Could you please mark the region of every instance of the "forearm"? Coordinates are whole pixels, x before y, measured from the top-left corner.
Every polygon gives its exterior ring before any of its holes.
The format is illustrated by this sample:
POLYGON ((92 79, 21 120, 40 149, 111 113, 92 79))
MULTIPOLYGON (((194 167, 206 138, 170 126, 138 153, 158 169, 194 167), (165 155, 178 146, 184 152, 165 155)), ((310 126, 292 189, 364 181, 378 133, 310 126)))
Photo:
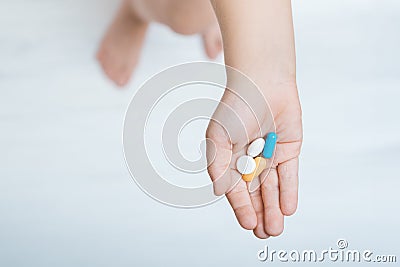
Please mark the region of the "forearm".
POLYGON ((223 38, 225 59, 226 64, 239 70, 250 76, 257 84, 294 83, 296 78, 294 34, 292 17, 291 4, 291 0, 211 0, 220 25, 223 38))

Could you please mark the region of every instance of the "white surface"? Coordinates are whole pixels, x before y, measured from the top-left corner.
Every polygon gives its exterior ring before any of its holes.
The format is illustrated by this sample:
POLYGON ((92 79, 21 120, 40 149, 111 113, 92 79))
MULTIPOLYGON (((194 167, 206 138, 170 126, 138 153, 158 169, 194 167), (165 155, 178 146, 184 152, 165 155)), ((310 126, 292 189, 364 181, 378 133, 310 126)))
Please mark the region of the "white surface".
POLYGON ((252 144, 248 145, 247 154, 248 155, 252 157, 255 157, 259 155, 263 150, 264 149, 265 141, 263 138, 259 138, 250 143, 252 144))
POLYGON ((335 244, 337 238, 347 238, 350 248, 369 249, 381 254, 400 254, 398 243, 400 236, 399 193, 400 125, 399 121, 400 105, 399 51, 400 5, 397 0, 376 0, 326 1, 312 0, 294 1, 298 62, 298 82, 303 108, 305 140, 300 163, 300 199, 297 214, 285 220, 285 233, 280 237, 261 242, 239 227, 230 208, 225 200, 204 208, 192 210, 176 209, 159 204, 140 191, 129 176, 123 160, 121 138, 124 111, 138 85, 153 74, 171 65, 204 58, 199 39, 179 37, 160 27, 153 27, 149 34, 140 65, 128 90, 117 90, 104 78, 94 59, 97 44, 116 6, 103 1, 21 1, 2 0, 0 7, 0 266, 260 266, 256 253, 267 244, 274 249, 324 249, 335 244))
POLYGON ((256 168, 256 164, 255 160, 251 157, 246 155, 239 157, 236 163, 236 166, 239 173, 244 174, 249 174, 253 173, 256 168))

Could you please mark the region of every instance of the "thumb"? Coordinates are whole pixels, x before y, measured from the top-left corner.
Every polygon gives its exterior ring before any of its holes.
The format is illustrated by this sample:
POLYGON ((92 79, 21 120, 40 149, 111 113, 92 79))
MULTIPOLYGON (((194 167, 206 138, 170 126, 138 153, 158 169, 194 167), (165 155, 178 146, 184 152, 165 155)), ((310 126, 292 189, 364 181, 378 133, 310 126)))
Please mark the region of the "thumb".
POLYGON ((211 120, 208 126, 206 133, 206 148, 207 166, 208 172, 213 183, 214 190, 214 194, 218 196, 222 195, 226 193, 230 190, 231 184, 231 172, 232 146, 230 139, 227 133, 223 127, 215 121, 211 120))

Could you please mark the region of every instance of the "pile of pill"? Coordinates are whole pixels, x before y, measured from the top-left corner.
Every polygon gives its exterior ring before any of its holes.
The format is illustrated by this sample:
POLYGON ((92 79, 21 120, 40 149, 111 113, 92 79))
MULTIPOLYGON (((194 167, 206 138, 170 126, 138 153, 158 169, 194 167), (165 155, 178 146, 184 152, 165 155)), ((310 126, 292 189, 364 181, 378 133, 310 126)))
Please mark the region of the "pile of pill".
POLYGON ((247 155, 242 156, 237 160, 236 165, 238 172, 242 174, 243 181, 249 182, 259 175, 267 167, 267 163, 266 159, 272 158, 275 149, 277 138, 276 133, 272 132, 267 135, 266 140, 262 138, 255 139, 248 147, 247 151, 247 155), (262 152, 262 158, 260 155, 262 152))

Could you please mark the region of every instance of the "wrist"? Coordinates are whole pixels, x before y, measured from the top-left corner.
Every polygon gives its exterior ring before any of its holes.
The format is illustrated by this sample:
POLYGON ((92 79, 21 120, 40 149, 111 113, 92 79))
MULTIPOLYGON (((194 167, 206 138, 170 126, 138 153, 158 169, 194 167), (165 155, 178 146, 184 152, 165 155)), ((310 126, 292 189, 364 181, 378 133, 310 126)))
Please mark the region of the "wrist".
MULTIPOLYGON (((297 88, 295 64, 270 64, 270 61, 268 64, 264 64, 260 65, 254 64, 249 66, 242 64, 237 68, 233 66, 229 65, 227 66, 232 67, 243 75, 258 87, 262 91, 269 91, 273 89, 276 90, 286 88, 297 88)), ((230 75, 230 73, 228 70, 227 76, 228 84, 233 83, 237 78, 235 77, 237 74, 230 75)))
POLYGON ((268 53, 266 52, 253 55, 250 53, 240 53, 236 52, 234 57, 226 55, 225 64, 241 72, 257 84, 296 84, 296 59, 294 49, 290 52, 282 53, 276 50, 272 53, 268 53))

